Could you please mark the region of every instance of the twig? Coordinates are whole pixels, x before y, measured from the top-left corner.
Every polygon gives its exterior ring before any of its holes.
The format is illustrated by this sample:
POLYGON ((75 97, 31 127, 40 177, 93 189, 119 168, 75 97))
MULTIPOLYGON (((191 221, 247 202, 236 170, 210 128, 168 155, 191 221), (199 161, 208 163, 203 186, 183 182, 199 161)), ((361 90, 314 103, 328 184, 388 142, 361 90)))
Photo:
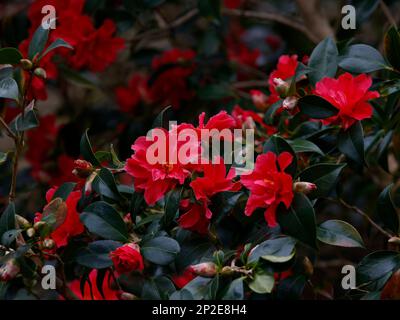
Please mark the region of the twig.
POLYGON ((344 206, 356 212, 361 215, 372 225, 379 231, 384 235, 389 238, 393 237, 392 236, 392 235, 383 229, 370 218, 369 215, 357 207, 349 204, 342 199, 339 199, 339 202, 344 206))
POLYGON ((17 139, 17 137, 1 116, 0 118, 0 122, 7 132, 8 135, 15 140, 17 139))
POLYGON ((392 25, 396 26, 396 20, 391 13, 389 8, 388 7, 384 2, 385 1, 381 0, 380 3, 379 2, 382 11, 385 15, 386 17, 392 25))

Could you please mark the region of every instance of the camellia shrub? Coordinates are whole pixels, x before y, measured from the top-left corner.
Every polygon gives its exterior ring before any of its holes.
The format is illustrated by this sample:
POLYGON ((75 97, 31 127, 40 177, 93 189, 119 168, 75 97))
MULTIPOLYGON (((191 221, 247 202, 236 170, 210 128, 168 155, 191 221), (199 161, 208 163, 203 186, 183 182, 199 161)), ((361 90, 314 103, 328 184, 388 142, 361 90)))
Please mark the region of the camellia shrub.
POLYGON ((5 24, 0 52, 0 82, 2 146, 1 152, 0 295, 2 299, 121 300, 146 299, 395 299, 400 297, 399 209, 400 113, 400 35, 395 25, 387 27, 381 52, 372 46, 354 41, 335 41, 335 36, 299 29, 296 21, 284 27, 303 30, 307 51, 298 54, 285 47, 283 37, 247 19, 266 19, 256 5, 245 1, 137 1, 84 1, 38 0, 30 3, 5 24), (211 161, 200 161, 209 139, 222 145, 235 145, 249 157, 249 170, 225 161, 226 147, 211 161), (50 17, 44 27, 42 8, 47 5, 56 10, 57 18, 50 17), (150 129, 163 135, 154 141, 148 134, 150 129), (249 131, 253 138, 248 149, 247 135, 249 131), (148 152, 163 160, 153 162, 148 152), (204 140, 201 132, 214 132, 204 140), (154 153, 155 141, 161 147, 154 153))

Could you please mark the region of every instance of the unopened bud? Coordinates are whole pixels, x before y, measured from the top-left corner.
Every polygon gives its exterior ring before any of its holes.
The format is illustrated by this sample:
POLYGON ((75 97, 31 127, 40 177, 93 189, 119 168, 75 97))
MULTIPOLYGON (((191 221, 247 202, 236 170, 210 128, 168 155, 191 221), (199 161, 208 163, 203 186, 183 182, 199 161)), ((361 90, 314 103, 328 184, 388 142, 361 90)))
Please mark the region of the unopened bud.
POLYGON ((278 94, 281 98, 285 98, 286 97, 288 93, 290 88, 290 84, 286 82, 280 78, 275 78, 274 77, 273 82, 275 86, 275 89, 278 94))
POLYGON ((27 70, 31 70, 33 66, 33 64, 31 60, 27 59, 22 59, 20 60, 20 64, 22 68, 22 69, 27 70))
POLYGON ((36 222, 33 226, 33 228, 37 231, 43 228, 46 224, 47 223, 43 221, 40 221, 36 222))
POLYGON ((45 249, 49 250, 54 248, 55 246, 55 241, 51 239, 47 238, 42 241, 41 246, 44 250, 45 249))
POLYGON ((28 220, 23 217, 19 215, 15 215, 16 220, 19 226, 23 227, 24 228, 29 228, 31 225, 28 220))
POLYGON ((192 265, 190 268, 192 271, 198 275, 207 277, 211 277, 216 275, 217 271, 217 267, 215 263, 211 262, 210 262, 199 263, 201 264, 192 265))
POLYGON ((251 90, 250 93, 253 103, 256 107, 257 108, 261 110, 265 110, 268 106, 268 98, 262 91, 256 90, 251 90))
POLYGON ((27 229, 26 233, 29 238, 32 238, 35 234, 36 232, 34 228, 31 228, 27 229))
POLYGON ((120 295, 120 299, 123 300, 137 300, 137 297, 134 295, 130 293, 126 292, 122 292, 120 295))
POLYGON ((296 107, 298 100, 298 98, 294 96, 292 96, 284 99, 283 104, 282 103, 283 109, 284 109, 289 111, 294 109, 296 107))
POLYGON ((45 70, 42 68, 39 67, 34 70, 34 75, 35 75, 40 78, 42 79, 46 79, 47 78, 47 74, 45 70))
POLYGON ((91 175, 94 169, 92 165, 92 164, 85 160, 79 159, 74 161, 74 168, 72 172, 74 175, 80 178, 85 179, 91 175))
POLYGON ((16 260, 14 259, 9 259, 0 269, 0 280, 3 281, 7 281, 11 280, 16 277, 19 272, 20 272, 20 268, 16 260))
POLYGON ((298 193, 302 193, 307 194, 317 189, 317 187, 314 183, 306 182, 295 182, 293 186, 293 190, 298 193))

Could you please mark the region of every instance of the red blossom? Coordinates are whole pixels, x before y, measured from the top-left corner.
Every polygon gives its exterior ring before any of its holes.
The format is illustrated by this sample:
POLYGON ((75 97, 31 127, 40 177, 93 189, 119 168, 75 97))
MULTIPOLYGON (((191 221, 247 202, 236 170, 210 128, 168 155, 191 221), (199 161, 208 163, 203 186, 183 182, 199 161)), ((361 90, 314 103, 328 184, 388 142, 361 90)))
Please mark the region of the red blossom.
POLYGON ((368 91, 372 84, 372 80, 371 77, 365 74, 361 74, 355 77, 348 73, 344 73, 336 79, 325 77, 316 84, 315 94, 329 101, 333 106, 339 110, 339 113, 335 116, 323 120, 324 124, 342 124, 346 130, 356 122, 365 119, 371 118, 373 111, 372 107, 367 101, 380 97, 378 91, 368 91))
POLYGON ((120 87, 116 88, 115 92, 117 100, 119 106, 121 111, 127 113, 134 111, 137 106, 141 101, 150 102, 154 99, 151 96, 151 92, 147 85, 148 79, 147 77, 141 74, 134 74, 130 79, 127 87, 120 87))
POLYGON ((207 207, 202 204, 194 203, 190 203, 189 199, 181 200, 180 209, 184 212, 177 221, 180 227, 191 231, 196 232, 202 235, 208 234, 208 228, 210 221, 206 216, 207 207))
POLYGON ((283 203, 288 209, 293 199, 293 181, 291 176, 283 171, 291 164, 293 157, 289 152, 283 152, 278 156, 272 152, 260 155, 256 158, 255 168, 251 174, 241 176, 241 182, 246 188, 250 190, 250 195, 245 208, 245 215, 250 216, 256 208, 266 208, 265 215, 265 219, 269 226, 273 227, 277 225, 276 218, 276 210, 279 204, 283 203))
POLYGON ((277 129, 275 127, 265 124, 262 117, 257 113, 253 111, 249 110, 244 110, 237 105, 233 108, 232 115, 236 121, 236 127, 239 128, 250 128, 252 127, 251 122, 259 124, 262 128, 264 128, 267 135, 271 135, 275 133, 276 133, 277 129))
POLYGON ((187 50, 175 48, 164 52, 161 56, 155 57, 152 62, 152 70, 161 72, 156 78, 151 86, 152 96, 158 100, 165 104, 170 104, 175 108, 179 108, 182 101, 193 99, 195 92, 188 87, 187 78, 194 72, 194 59, 196 54, 193 50, 185 49, 187 50), (165 67, 165 71, 161 69, 165 67))
POLYGON ((119 274, 128 273, 135 270, 142 271, 144 267, 143 259, 139 248, 137 244, 129 243, 131 244, 126 244, 118 248, 110 253, 111 258, 113 262, 115 269, 119 274))
MULTIPOLYGON (((67 211, 65 219, 51 234, 51 238, 55 241, 57 248, 59 248, 67 245, 69 240, 71 238, 80 234, 84 231, 84 227, 80 220, 79 215, 76 208, 79 200, 81 197, 81 191, 72 191, 67 198, 65 202, 67 207, 67 211)), ((46 199, 48 203, 50 203, 57 188, 53 187, 46 194, 46 199)), ((42 213, 36 213, 35 218, 35 222, 40 221, 42 217, 42 213)))
POLYGON ((182 274, 172 276, 172 280, 176 286, 180 289, 182 288, 196 277, 196 275, 190 267, 187 267, 182 274))
POLYGON ((121 292, 112 288, 113 281, 109 271, 106 272, 102 285, 102 289, 104 296, 104 298, 97 286, 97 282, 96 282, 98 271, 94 268, 90 273, 88 278, 91 284, 86 280, 83 290, 85 294, 82 295, 80 283, 82 281, 79 279, 73 280, 68 286, 69 288, 78 299, 83 300, 118 300, 121 292))

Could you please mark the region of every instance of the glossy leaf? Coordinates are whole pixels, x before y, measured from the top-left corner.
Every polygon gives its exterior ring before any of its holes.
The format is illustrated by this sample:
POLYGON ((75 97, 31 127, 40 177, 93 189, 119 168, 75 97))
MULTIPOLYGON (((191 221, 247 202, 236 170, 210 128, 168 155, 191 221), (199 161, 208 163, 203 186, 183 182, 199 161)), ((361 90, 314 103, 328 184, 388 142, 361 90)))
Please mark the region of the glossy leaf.
POLYGON ((167 265, 174 261, 177 255, 180 251, 180 247, 177 241, 171 238, 162 236, 162 237, 153 238, 145 242, 141 245, 141 251, 144 258, 149 261, 159 265, 167 265))
POLYGON ((111 252, 115 250, 123 244, 117 241, 107 240, 100 240, 91 243, 86 247, 82 249, 77 253, 76 260, 78 264, 85 266, 89 268, 98 269, 107 268, 112 266, 112 261, 110 255, 111 252))
POLYGON ((362 126, 360 122, 357 122, 348 129, 340 132, 338 138, 338 149, 349 158, 357 163, 357 164, 362 165, 364 164, 365 155, 364 152, 364 137, 363 130, 362 126))
POLYGON ((308 95, 303 97, 298 100, 298 105, 302 113, 308 116, 313 119, 323 119, 328 118, 334 116, 338 114, 338 109, 336 108, 330 103, 326 100, 318 96, 314 95, 308 95))
POLYGON ((253 291, 260 294, 270 293, 274 287, 274 282, 275 282, 273 274, 263 273, 257 273, 254 278, 254 280, 249 283, 249 288, 253 291))
POLYGON ((338 50, 335 43, 330 36, 319 43, 314 49, 310 56, 308 67, 312 70, 308 74, 311 83, 314 85, 324 77, 334 77, 336 73, 338 65, 338 50))
POLYGON ((248 262, 254 262, 259 260, 259 258, 275 263, 281 263, 286 262, 293 258, 295 251, 296 240, 290 237, 279 237, 281 238, 269 239, 261 243, 254 248, 248 258, 248 262))
POLYGON ((88 161, 92 164, 96 166, 100 166, 100 164, 95 156, 91 145, 89 140, 88 133, 88 128, 83 135, 82 135, 80 143, 80 152, 84 159, 88 161))
POLYGON ((378 198, 376 205, 376 212, 384 224, 385 227, 397 234, 399 230, 399 216, 395 207, 391 195, 391 191, 394 184, 390 184, 382 191, 378 198))
POLYGON ((0 98, 6 98, 16 100, 18 100, 19 94, 18 86, 15 80, 14 79, 9 77, 10 78, 4 78, 0 80, 0 98))
POLYGON ((317 236, 318 240, 327 244, 344 247, 364 247, 363 240, 358 232, 353 226, 346 222, 339 220, 328 220, 319 225, 317 229, 317 236))
POLYGON ((379 51, 372 47, 364 44, 356 44, 348 47, 345 53, 340 58, 339 66, 343 69, 350 72, 357 73, 368 73, 386 68, 387 68, 387 64, 382 56, 379 51))
POLYGON ((106 239, 124 242, 128 240, 128 233, 124 222, 120 215, 111 205, 107 203, 102 201, 98 201, 93 203, 84 209, 83 213, 80 216, 80 218, 83 223, 88 229, 91 232, 97 235, 106 239))
POLYGON ((384 47, 386 58, 395 69, 400 70, 400 36, 398 31, 396 27, 392 26, 387 32, 384 39, 384 47))
POLYGON ((339 176, 342 170, 345 166, 345 164, 336 164, 322 163, 320 164, 312 165, 300 173, 299 176, 300 181, 310 182, 316 184, 317 189, 308 194, 308 197, 312 199, 327 196, 334 187, 339 176))

